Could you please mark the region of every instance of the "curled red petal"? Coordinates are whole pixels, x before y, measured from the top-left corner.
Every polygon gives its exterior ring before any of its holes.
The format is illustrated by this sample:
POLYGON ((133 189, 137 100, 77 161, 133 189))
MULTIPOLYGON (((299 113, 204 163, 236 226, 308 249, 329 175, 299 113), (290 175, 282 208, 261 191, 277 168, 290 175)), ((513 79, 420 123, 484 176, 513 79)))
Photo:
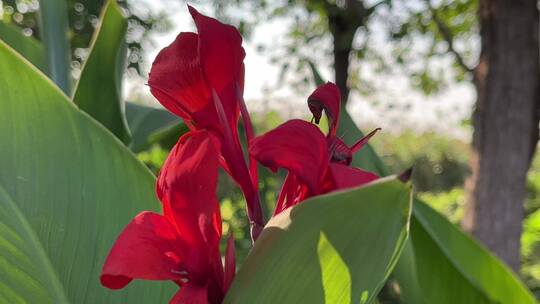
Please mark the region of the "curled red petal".
POLYGON ((183 32, 178 35, 174 42, 160 51, 152 65, 149 77, 149 85, 152 93, 165 108, 179 116, 190 121, 194 113, 202 110, 210 104, 210 91, 204 77, 199 55, 199 35, 189 32, 183 32))
POLYGON ((169 304, 209 304, 207 293, 207 287, 198 285, 194 283, 189 282, 184 284, 181 288, 174 296, 170 301, 169 304))
POLYGON ((224 24, 213 18, 204 15, 198 12, 195 8, 188 6, 190 12, 198 30, 199 38, 199 51, 201 66, 209 86, 217 92, 223 104, 224 109, 230 122, 236 124, 239 117, 239 106, 236 86, 241 86, 243 89, 244 74, 243 61, 245 57, 245 51, 242 46, 242 38, 238 30, 234 27, 230 25, 224 24))
POLYGON ((309 108, 313 115, 315 122, 318 124, 322 115, 322 111, 324 110, 329 119, 330 127, 330 135, 335 136, 339 122, 340 106, 341 102, 341 98, 339 90, 337 86, 334 83, 328 82, 320 86, 308 97, 308 104, 309 108))
POLYGON ((359 186, 373 181, 379 178, 376 174, 356 168, 350 167, 342 164, 336 163, 331 163, 329 167, 329 173, 333 182, 333 190, 337 190, 349 188, 359 186))
POLYGON ((250 154, 262 164, 274 171, 281 167, 286 169, 302 180, 310 189, 315 194, 319 192, 319 185, 322 178, 326 171, 329 161, 326 140, 324 136, 318 128, 312 124, 305 121, 295 119, 287 122, 270 131, 263 135, 256 138, 251 142, 249 150, 250 154))
POLYGON ((369 142, 369 141, 377 132, 381 130, 381 128, 376 128, 368 134, 356 142, 351 148, 352 153, 354 153, 358 151, 369 142))
POLYGON ((235 27, 222 23, 215 19, 199 13, 195 8, 188 6, 197 28, 199 36, 199 51, 201 58, 202 67, 209 82, 214 89, 219 92, 231 83, 239 82, 242 69, 243 60, 245 56, 245 52, 242 46, 242 37, 235 27))
POLYGON ((219 242, 221 235, 221 220, 218 200, 216 194, 219 160, 219 143, 212 133, 205 131, 191 131, 180 138, 178 142, 171 151, 159 175, 156 187, 157 195, 163 204, 164 214, 175 226, 179 234, 188 247, 185 258, 187 270, 203 276, 208 275, 212 268, 216 255, 219 256, 219 242))
POLYGON ((178 280, 182 277, 178 274, 181 261, 177 253, 179 252, 178 236, 174 227, 168 222, 166 218, 156 213, 145 211, 136 216, 124 229, 115 242, 104 264, 100 278, 101 283, 106 287, 113 289, 121 289, 134 279, 157 280, 178 280))

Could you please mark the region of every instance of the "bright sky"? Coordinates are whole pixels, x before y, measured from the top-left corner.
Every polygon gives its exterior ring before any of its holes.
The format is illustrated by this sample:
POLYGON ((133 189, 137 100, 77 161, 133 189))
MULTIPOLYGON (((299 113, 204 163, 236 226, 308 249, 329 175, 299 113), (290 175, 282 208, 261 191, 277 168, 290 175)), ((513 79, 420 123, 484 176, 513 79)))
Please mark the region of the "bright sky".
MULTIPOLYGON (((404 128, 409 128, 419 132, 428 131, 440 132, 466 139, 470 137, 469 130, 458 127, 460 122, 469 117, 475 97, 474 89, 469 83, 452 84, 437 95, 427 97, 421 93, 411 89, 408 78, 402 74, 378 75, 368 70, 365 74, 375 83, 378 90, 369 97, 353 94, 350 100, 349 111, 360 127, 368 129, 378 125, 385 130, 398 132, 404 128)), ((246 74, 245 98, 249 109, 253 111, 278 110, 285 118, 308 116, 305 98, 287 87, 268 93, 268 87, 274 87, 279 77, 279 68, 271 64, 266 56, 257 52, 255 47, 259 42, 278 41, 286 31, 286 21, 277 21, 270 24, 263 24, 257 28, 253 34, 254 41, 243 43, 247 54, 245 60, 246 74)), ((174 26, 171 32, 152 37, 157 45, 148 52, 147 62, 151 62, 159 50, 172 42, 177 34, 182 31, 194 31, 194 26, 183 1, 162 1, 138 0, 149 3, 153 10, 165 10, 173 12, 171 16, 174 26)), ((148 94, 148 88, 140 85, 147 80, 132 80, 126 88, 126 93, 148 94)), ((381 39, 375 39, 381 50, 391 56, 385 41, 381 39)), ((207 6, 194 4, 202 13, 210 14, 211 10, 207 6)), ((436 63, 449 68, 450 58, 436 63)), ((330 71, 322 69, 321 73, 330 80, 332 75, 330 71)))

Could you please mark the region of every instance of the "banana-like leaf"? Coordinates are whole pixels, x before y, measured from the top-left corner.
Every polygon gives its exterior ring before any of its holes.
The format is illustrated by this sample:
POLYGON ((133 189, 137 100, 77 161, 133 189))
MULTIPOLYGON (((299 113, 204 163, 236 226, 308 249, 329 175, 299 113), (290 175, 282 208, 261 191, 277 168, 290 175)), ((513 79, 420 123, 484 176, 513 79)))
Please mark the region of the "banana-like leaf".
MULTIPOLYGON (((135 152, 139 152, 149 147, 151 144, 156 143, 151 137, 159 136, 158 134, 175 126, 180 126, 179 124, 182 124, 179 118, 166 110, 127 102, 126 105, 126 112, 127 120, 132 136, 132 141, 129 147, 135 152)), ((182 129, 181 127, 179 129, 179 133, 176 139, 180 137, 182 129)))
POLYGON ((127 21, 123 16, 117 3, 113 0, 106 3, 101 15, 101 24, 96 30, 91 45, 91 51, 85 63, 78 83, 74 93, 73 100, 80 108, 102 124, 126 144, 130 142, 130 134, 124 112, 124 103, 121 97, 121 84, 125 61, 125 44, 124 40, 127 27, 127 21))
POLYGON ((536 303, 535 299, 527 289, 513 274, 511 270, 494 256, 453 225, 448 223, 444 217, 424 203, 416 200, 414 210, 414 218, 411 225, 411 238, 417 263, 417 271, 418 279, 427 303, 438 303, 442 304, 459 303, 536 303))
POLYGON ((272 218, 268 223, 238 273, 224 303, 372 303, 396 262, 407 237, 411 203, 411 187, 390 176, 363 187, 312 198, 272 218))
MULTIPOLYGON (((449 303, 536 303, 535 299, 526 287, 508 267, 491 253, 426 204, 414 198, 410 236, 392 275, 399 282, 402 300, 406 304, 449 303)), ((367 144, 353 159, 353 165, 377 173, 382 176, 388 175, 389 170, 371 147, 367 144)), ((363 135, 344 109, 341 118, 341 125, 338 134, 343 135, 346 143, 351 144, 363 135)), ((311 65, 315 84, 322 83, 322 79, 315 66, 311 65)))
POLYGON ((39 41, 32 37, 28 37, 23 34, 20 29, 13 25, 0 21, 0 39, 9 45, 38 68, 45 73, 47 73, 45 55, 43 45, 39 41))
POLYGON ((76 107, 51 81, 5 44, 0 42, 0 156, 0 213, 0 303, 134 303, 166 303, 174 292, 174 287, 164 282, 133 282, 124 290, 114 291, 103 288, 99 282, 99 274, 106 255, 121 230, 141 210, 155 210, 159 208, 154 192, 154 177, 134 156, 128 149, 100 124, 76 107))

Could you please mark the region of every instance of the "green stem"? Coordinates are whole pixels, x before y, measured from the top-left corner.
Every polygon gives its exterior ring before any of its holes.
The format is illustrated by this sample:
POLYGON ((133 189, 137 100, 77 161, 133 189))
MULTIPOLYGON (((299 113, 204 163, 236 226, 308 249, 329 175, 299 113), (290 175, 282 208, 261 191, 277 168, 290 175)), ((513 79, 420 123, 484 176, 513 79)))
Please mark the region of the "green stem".
POLYGON ((40 22, 41 39, 44 46, 48 65, 49 76, 68 96, 70 92, 70 78, 69 74, 70 68, 70 49, 68 37, 67 5, 65 0, 42 0, 40 3, 40 8, 39 12, 40 22))

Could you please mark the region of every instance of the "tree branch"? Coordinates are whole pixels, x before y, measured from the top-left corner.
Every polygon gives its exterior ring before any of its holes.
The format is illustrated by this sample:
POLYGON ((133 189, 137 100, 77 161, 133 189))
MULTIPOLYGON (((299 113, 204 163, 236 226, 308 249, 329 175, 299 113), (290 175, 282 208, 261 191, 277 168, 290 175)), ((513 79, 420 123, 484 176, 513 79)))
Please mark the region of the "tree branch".
POLYGON ((473 68, 472 68, 466 64, 461 54, 455 49, 453 44, 454 40, 451 31, 448 27, 444 22, 438 15, 437 11, 431 4, 430 0, 425 0, 426 3, 432 15, 433 20, 435 23, 443 39, 447 42, 448 46, 448 51, 454 55, 458 64, 465 70, 468 72, 473 72, 473 68))

